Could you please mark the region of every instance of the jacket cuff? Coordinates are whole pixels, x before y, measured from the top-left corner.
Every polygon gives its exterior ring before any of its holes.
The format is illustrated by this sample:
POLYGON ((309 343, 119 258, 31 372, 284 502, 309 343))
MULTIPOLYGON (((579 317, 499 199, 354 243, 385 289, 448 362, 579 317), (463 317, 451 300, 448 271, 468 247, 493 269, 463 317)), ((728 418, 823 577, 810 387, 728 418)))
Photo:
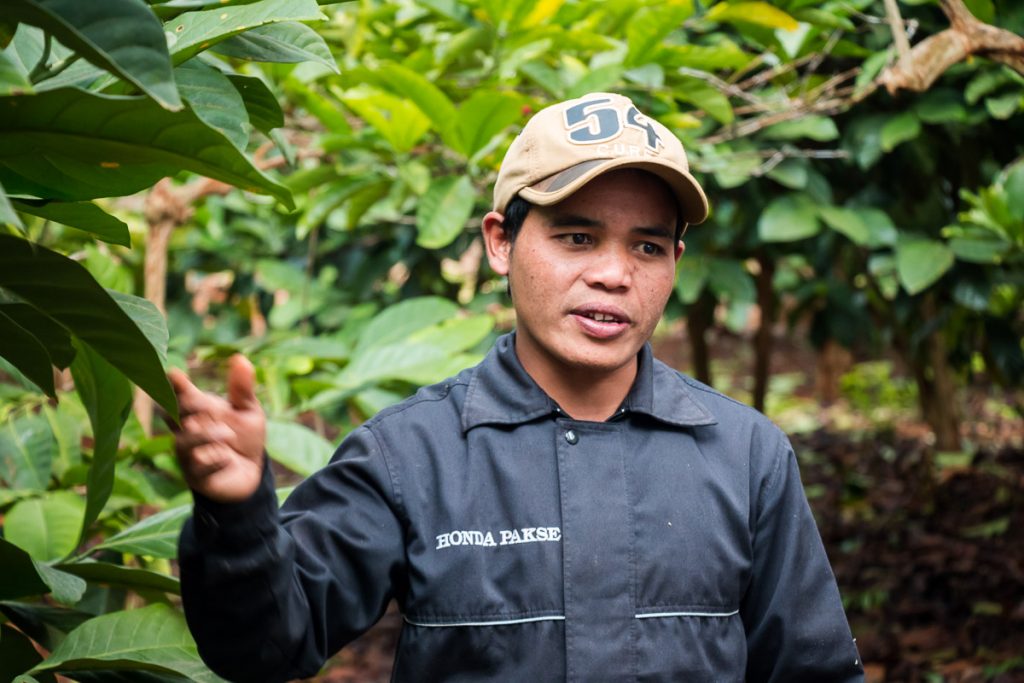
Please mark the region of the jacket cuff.
POLYGON ((262 537, 277 524, 278 508, 273 476, 268 459, 264 454, 263 474, 259 486, 250 497, 242 501, 230 503, 219 502, 211 499, 196 491, 192 491, 194 505, 193 512, 195 532, 201 543, 216 543, 223 546, 245 545, 262 537))

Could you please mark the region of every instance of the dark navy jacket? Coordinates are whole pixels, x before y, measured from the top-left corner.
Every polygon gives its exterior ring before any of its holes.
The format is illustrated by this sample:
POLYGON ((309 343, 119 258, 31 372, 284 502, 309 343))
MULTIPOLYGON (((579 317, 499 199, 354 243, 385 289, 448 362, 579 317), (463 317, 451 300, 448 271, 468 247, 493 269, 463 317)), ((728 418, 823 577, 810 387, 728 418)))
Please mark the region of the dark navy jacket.
POLYGON ((214 670, 236 681, 276 681, 315 674, 326 658, 374 624, 394 596, 405 619, 393 670, 396 681, 861 681, 863 675, 832 573, 801 486, 795 457, 784 435, 762 415, 664 366, 643 349, 636 381, 620 410, 607 423, 576 421, 566 416, 523 370, 506 335, 481 364, 378 414, 346 438, 327 467, 300 485, 278 512, 269 473, 252 500, 223 506, 197 496, 195 516, 184 528, 179 552, 185 613, 203 657, 214 670))

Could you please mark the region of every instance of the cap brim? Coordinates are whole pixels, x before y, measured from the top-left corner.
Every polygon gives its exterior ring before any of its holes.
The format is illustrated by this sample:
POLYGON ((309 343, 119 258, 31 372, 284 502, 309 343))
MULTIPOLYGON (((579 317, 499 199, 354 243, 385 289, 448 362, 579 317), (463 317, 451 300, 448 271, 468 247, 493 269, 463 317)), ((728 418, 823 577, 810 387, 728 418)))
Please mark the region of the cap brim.
POLYGON ((634 168, 651 172, 665 181, 676 196, 684 221, 689 224, 703 223, 708 214, 708 202, 700 185, 688 172, 677 166, 654 161, 641 161, 634 158, 615 158, 585 161, 520 190, 518 194, 531 203, 546 206, 563 201, 599 175, 618 169, 634 168))

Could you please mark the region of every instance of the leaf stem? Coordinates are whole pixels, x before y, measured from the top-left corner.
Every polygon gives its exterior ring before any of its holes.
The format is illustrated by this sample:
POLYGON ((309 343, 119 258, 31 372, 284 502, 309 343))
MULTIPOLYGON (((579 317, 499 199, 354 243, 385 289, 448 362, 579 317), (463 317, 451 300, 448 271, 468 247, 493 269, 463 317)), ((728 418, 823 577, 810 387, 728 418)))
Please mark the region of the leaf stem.
POLYGON ((29 78, 30 82, 34 84, 46 78, 50 72, 47 63, 49 59, 52 45, 52 38, 50 34, 45 34, 42 54, 39 60, 30 73, 29 78))

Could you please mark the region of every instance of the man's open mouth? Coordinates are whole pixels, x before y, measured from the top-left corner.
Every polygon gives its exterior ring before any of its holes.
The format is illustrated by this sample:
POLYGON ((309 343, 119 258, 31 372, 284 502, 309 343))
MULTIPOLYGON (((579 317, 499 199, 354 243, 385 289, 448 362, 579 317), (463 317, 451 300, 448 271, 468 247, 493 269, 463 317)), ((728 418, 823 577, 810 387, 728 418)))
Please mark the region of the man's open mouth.
POLYGON ((621 322, 621 320, 613 315, 600 313, 583 313, 584 316, 599 322, 621 322))
POLYGON ((582 306, 572 310, 572 314, 580 318, 604 325, 624 326, 630 324, 630 318, 626 313, 616 307, 604 305, 591 304, 582 306))

